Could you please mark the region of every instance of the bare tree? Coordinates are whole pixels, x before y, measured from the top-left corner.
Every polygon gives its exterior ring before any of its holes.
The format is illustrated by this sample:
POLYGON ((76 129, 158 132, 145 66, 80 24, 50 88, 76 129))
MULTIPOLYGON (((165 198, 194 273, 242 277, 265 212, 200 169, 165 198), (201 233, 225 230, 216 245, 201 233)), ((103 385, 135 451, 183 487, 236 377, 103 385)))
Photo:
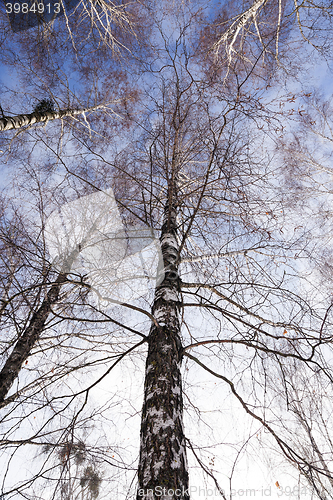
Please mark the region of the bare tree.
MULTIPOLYGON (((319 499, 323 489, 330 491, 332 480, 331 461, 326 454, 329 447, 312 429, 322 409, 309 414, 312 399, 305 392, 306 404, 300 406, 300 384, 307 385, 318 372, 321 387, 331 383, 331 303, 327 291, 314 279, 304 271, 311 260, 311 228, 303 228, 303 216, 287 202, 291 186, 281 185, 280 157, 271 145, 293 121, 288 109, 276 108, 276 97, 270 89, 281 76, 278 71, 283 55, 277 48, 283 37, 287 53, 288 29, 294 35, 289 20, 282 24, 282 3, 272 7, 271 2, 255 2, 230 15, 218 13, 227 29, 219 38, 208 21, 202 30, 204 7, 181 5, 177 10, 167 4, 161 20, 147 5, 147 12, 153 20, 151 50, 146 60, 137 53, 142 71, 137 73, 140 86, 138 112, 130 117, 127 132, 110 144, 110 135, 102 123, 96 141, 78 127, 61 148, 57 136, 44 138, 43 147, 54 167, 49 177, 56 193, 46 208, 50 216, 55 199, 75 200, 112 188, 126 230, 143 223, 159 233, 164 276, 145 296, 115 300, 114 289, 100 284, 101 273, 88 271, 89 294, 82 298, 77 291, 58 306, 61 281, 51 285, 55 299, 45 296, 49 313, 60 320, 53 327, 57 341, 48 346, 44 327, 40 350, 29 351, 32 359, 44 359, 45 372, 33 366, 23 400, 8 403, 3 419, 5 448, 44 447, 48 455, 35 473, 17 485, 8 477, 7 494, 41 495, 42 477, 48 478, 44 496, 54 498, 63 484, 64 496, 76 498, 79 480, 83 489, 95 473, 88 465, 82 477, 74 477, 75 457, 82 442, 95 463, 122 472, 133 480, 137 469, 138 483, 132 498, 190 498, 188 460, 200 469, 222 498, 230 497, 239 455, 259 435, 302 473, 319 499), (141 380, 146 343, 147 348, 139 456, 129 456, 113 442, 106 447, 116 451, 111 460, 100 443, 87 443, 100 429, 87 437, 88 422, 93 415, 111 422, 112 398, 98 406, 98 392, 122 364, 141 380), (200 409, 188 386, 198 384, 206 374, 243 416, 243 422, 252 422, 251 433, 236 449, 229 468, 226 444, 218 446, 213 427, 210 446, 215 455, 209 459, 200 433, 206 425, 216 424, 200 409), (22 440, 10 418, 17 413, 23 426, 35 412, 40 412, 32 432, 22 440), (199 415, 196 430, 182 426, 184 414, 199 415), (218 54, 224 44, 227 57, 213 64, 208 48, 218 54), (69 384, 64 375, 86 374, 69 384), (56 369, 45 356, 48 352, 58 359, 56 369)), ((121 264, 126 255, 118 259, 119 270, 117 286, 124 286, 128 276, 121 264)), ((142 399, 126 406, 128 420, 138 414, 142 399)), ((217 401, 209 401, 212 414, 223 423, 222 409, 217 401)), ((124 396, 114 391, 115 406, 126 405, 124 396)), ((106 496, 111 494, 112 473, 104 472, 103 481, 109 480, 106 496)), ((325 405, 324 391, 320 391, 320 403, 325 405)), ((26 199, 34 199, 31 189, 26 199)), ((35 145, 43 140, 36 135, 35 145)))
POLYGON ((76 109, 70 110, 71 109, 65 110, 55 111, 52 101, 42 100, 40 104, 44 107, 39 107, 37 106, 33 113, 13 116, 3 116, 0 121, 0 130, 4 130, 19 129, 26 126, 32 125, 36 123, 41 123, 60 118, 82 114, 93 111, 96 108, 77 110, 76 109))

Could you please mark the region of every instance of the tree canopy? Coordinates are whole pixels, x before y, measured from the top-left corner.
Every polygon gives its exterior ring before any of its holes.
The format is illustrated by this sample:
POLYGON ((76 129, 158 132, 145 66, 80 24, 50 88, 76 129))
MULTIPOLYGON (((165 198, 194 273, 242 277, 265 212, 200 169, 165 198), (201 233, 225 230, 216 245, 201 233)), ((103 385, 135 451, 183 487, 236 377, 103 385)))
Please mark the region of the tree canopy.
POLYGON ((82 0, 75 9, 50 23, 13 34, 4 11, 1 15, 1 67, 3 71, 0 128, 2 187, 0 203, 1 331, 0 401, 2 498, 65 499, 123 498, 175 500, 213 496, 228 499, 244 496, 330 499, 333 489, 331 425, 332 371, 331 212, 332 190, 331 167, 332 119, 329 81, 331 58, 331 2, 264 0, 233 2, 94 2, 82 0))

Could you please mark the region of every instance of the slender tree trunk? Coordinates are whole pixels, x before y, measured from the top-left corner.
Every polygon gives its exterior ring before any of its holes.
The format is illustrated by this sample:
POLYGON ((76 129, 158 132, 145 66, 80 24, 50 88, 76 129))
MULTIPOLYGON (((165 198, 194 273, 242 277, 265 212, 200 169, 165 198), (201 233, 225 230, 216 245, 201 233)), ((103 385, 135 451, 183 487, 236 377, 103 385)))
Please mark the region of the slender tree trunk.
POLYGON ((14 116, 5 116, 0 119, 0 131, 4 131, 14 129, 18 129, 30 125, 41 122, 47 122, 47 121, 65 117, 68 116, 74 116, 100 108, 97 106, 95 107, 79 109, 67 109, 58 111, 50 112, 52 111, 38 112, 36 111, 32 113, 28 114, 22 114, 14 116))
POLYGON ((10 267, 10 274, 7 282, 4 286, 3 289, 2 296, 0 299, 0 320, 1 320, 4 313, 4 311, 8 303, 8 294, 14 278, 15 270, 15 263, 11 262, 10 267))
MULTIPOLYGON (((56 280, 51 287, 42 303, 38 309, 33 315, 29 324, 18 340, 1 371, 0 372, 0 408, 6 404, 5 398, 14 381, 17 377, 22 366, 29 356, 33 347, 41 337, 48 317, 52 310, 52 306, 58 302, 61 288, 65 282, 74 262, 85 245, 90 241, 92 236, 98 228, 99 221, 107 212, 109 215, 110 205, 106 202, 102 207, 101 213, 97 214, 97 218, 93 223, 86 221, 91 227, 87 226, 87 231, 85 236, 68 255, 65 259, 56 280)), ((71 217, 75 218, 75 208, 71 217)), ((55 223, 53 230, 56 231, 57 227, 55 223)), ((82 211, 86 203, 82 204, 82 211)))
POLYGON ((152 312, 157 324, 153 324, 150 331, 148 342, 149 346, 146 364, 145 392, 142 414, 140 456, 138 471, 139 488, 137 494, 137 500, 148 499, 155 500, 188 500, 188 477, 183 420, 183 408, 181 374, 180 370, 182 359, 179 316, 180 300, 178 270, 178 246, 176 238, 176 225, 177 205, 174 200, 175 196, 170 196, 165 212, 165 219, 160 238, 165 272, 164 281, 157 287, 152 312))
POLYGON ((33 315, 27 327, 23 332, 13 349, 0 372, 0 409, 5 403, 5 398, 13 383, 17 377, 20 371, 22 366, 29 356, 33 347, 40 338, 44 330, 45 324, 54 304, 58 302, 61 288, 67 280, 67 276, 74 261, 79 253, 79 249, 75 249, 70 255, 63 267, 56 280, 51 287, 42 303, 38 309, 33 315))

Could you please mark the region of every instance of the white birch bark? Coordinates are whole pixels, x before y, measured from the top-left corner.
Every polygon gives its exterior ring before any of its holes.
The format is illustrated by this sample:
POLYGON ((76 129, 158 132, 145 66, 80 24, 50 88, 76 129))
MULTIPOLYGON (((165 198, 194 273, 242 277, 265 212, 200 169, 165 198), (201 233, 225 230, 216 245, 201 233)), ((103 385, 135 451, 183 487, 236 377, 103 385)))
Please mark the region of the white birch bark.
POLYGON ((48 111, 44 112, 35 112, 28 114, 21 114, 14 116, 5 116, 0 119, 0 131, 5 131, 13 129, 19 129, 25 126, 32 125, 36 123, 48 122, 49 120, 53 120, 70 116, 74 117, 74 116, 98 109, 100 107, 90 107, 92 108, 74 109, 68 109, 57 111, 52 112, 48 111))
POLYGON ((138 471, 139 482, 137 496, 137 500, 167 500, 171 499, 184 500, 189 500, 188 485, 188 476, 184 433, 183 426, 183 408, 181 374, 180 370, 182 358, 179 315, 180 303, 178 268, 178 245, 176 237, 176 224, 177 206, 169 200, 165 212, 165 218, 160 239, 165 273, 165 277, 163 281, 156 289, 152 311, 155 321, 151 328, 148 341, 149 345, 146 366, 146 371, 144 401, 142 414, 140 456, 138 471))
POLYGON ((64 284, 67 280, 67 276, 74 261, 80 252, 78 248, 73 251, 64 264, 63 268, 47 293, 45 298, 40 306, 34 313, 28 325, 22 333, 5 363, 0 372, 0 408, 6 404, 5 399, 12 385, 19 374, 22 366, 30 355, 33 348, 40 338, 44 330, 45 324, 52 310, 52 307, 58 302, 61 289, 64 284))
POLYGON ((251 19, 256 23, 256 20, 258 13, 262 7, 266 4, 268 0, 255 0, 250 8, 237 17, 235 20, 222 36, 219 39, 214 45, 214 49, 217 56, 221 45, 225 45, 225 49, 230 63, 232 59, 232 54, 234 50, 234 45, 241 31, 251 19))

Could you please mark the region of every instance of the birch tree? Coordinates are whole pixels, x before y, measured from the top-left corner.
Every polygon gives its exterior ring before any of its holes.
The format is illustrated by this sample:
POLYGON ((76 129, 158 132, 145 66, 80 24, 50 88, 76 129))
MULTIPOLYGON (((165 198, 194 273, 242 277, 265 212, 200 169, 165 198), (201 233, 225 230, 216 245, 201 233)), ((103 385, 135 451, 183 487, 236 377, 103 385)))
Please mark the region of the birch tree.
POLYGON ((14 129, 18 129, 32 125, 38 123, 49 122, 47 121, 67 117, 73 117, 80 114, 84 114, 99 108, 88 108, 90 109, 75 110, 77 109, 69 110, 59 110, 58 112, 53 110, 46 110, 46 109, 42 111, 36 110, 32 113, 13 116, 3 116, 0 121, 0 130, 5 131, 14 129))
MULTIPOLYGON (((119 121, 128 121, 116 113, 110 106, 109 99, 110 85, 104 85, 102 103, 81 109, 76 105, 63 109, 56 110, 55 100, 62 100, 61 94, 56 97, 56 93, 59 88, 67 94, 67 100, 71 94, 70 100, 76 99, 70 88, 69 77, 62 81, 60 55, 52 44, 47 39, 43 39, 39 32, 30 38, 29 48, 25 46, 24 35, 20 41, 22 49, 20 53, 21 66, 17 65, 17 55, 9 45, 4 54, 4 60, 8 67, 15 68, 22 80, 33 80, 32 85, 37 96, 39 91, 44 96, 46 91, 53 98, 45 98, 37 101, 32 113, 21 114, 7 117, 1 107, 2 114, 0 129, 5 133, 3 137, 3 145, 9 145, 9 154, 20 163, 26 154, 31 155, 24 148, 24 141, 14 141, 22 132, 26 132, 34 124, 46 124, 50 121, 68 117, 74 119, 77 115, 83 116, 82 123, 91 137, 91 127, 87 120, 90 114, 96 111, 111 113, 119 121), (6 134, 10 130, 14 130, 15 134, 7 139, 6 134), (20 150, 19 144, 23 145, 23 154, 20 150), (52 85, 49 85, 51 72, 52 85), (37 76, 37 88, 34 84, 37 76)), ((41 304, 36 303, 31 309, 32 315, 24 327, 20 328, 19 338, 1 370, 1 404, 5 404, 4 399, 13 382, 17 377, 23 364, 28 363, 27 359, 44 331, 45 325, 51 314, 52 307, 58 303, 61 289, 66 282, 68 273, 77 256, 78 249, 76 247, 68 257, 63 269, 54 277, 54 281, 41 304)), ((113 99, 113 104, 116 104, 117 112, 122 107, 128 114, 129 102, 134 100, 134 92, 127 88, 126 74, 119 71, 113 74, 113 92, 118 88, 120 94, 118 99, 113 99)), ((95 85, 95 103, 98 98, 96 86, 102 84, 101 71, 97 77, 97 71, 91 70, 94 74, 93 78, 87 77, 85 83, 86 91, 90 84, 95 85)), ((35 284, 34 288, 38 292, 47 285, 47 276, 43 274, 44 270, 41 275, 39 289, 35 284)), ((111 76, 111 68, 117 67, 117 62, 111 59, 108 66, 108 77, 111 76)), ((95 69, 102 60, 97 49, 95 49, 95 69)), ((80 74, 85 71, 82 62, 75 66, 80 74)), ((41 137, 37 129, 35 141, 36 147, 41 137)), ((3 307, 11 303, 12 297, 3 303, 3 307)), ((63 132, 65 124, 61 123, 58 130, 63 132)), ((60 31, 58 35, 58 44, 62 35, 60 31)), ((66 64, 76 51, 72 51, 66 64)), ((35 133, 29 133, 30 141, 35 133)), ((14 89, 6 89, 11 93, 14 89)))
MULTIPOLYGON (((105 120, 108 120, 108 132, 111 133, 110 122, 120 129, 128 126, 128 116, 133 112, 137 91, 134 82, 122 61, 122 54, 128 52, 124 46, 123 51, 116 54, 102 42, 89 21, 89 15, 78 17, 74 22, 76 32, 75 39, 69 37, 63 17, 48 36, 42 36, 39 31, 32 29, 26 34, 12 35, 8 34, 4 41, 1 59, 3 74, 0 120, 1 144, 2 154, 13 153, 20 143, 21 134, 37 129, 41 133, 41 125, 46 128, 49 122, 58 122, 58 137, 60 141, 64 130, 79 128, 81 135, 84 127, 87 134, 96 140, 105 120), (88 59, 85 54, 94 54, 88 59), (85 35, 91 29, 90 37, 85 35)), ((114 27, 118 29, 120 38, 130 46, 135 35, 131 28, 131 35, 115 23, 114 27)), ((111 10, 119 8, 109 5, 111 10)), ((119 6, 125 17, 124 8, 119 6)))
POLYGON ((257 57, 250 49, 251 45, 253 51, 255 39, 257 41, 256 48, 267 58, 273 57, 278 64, 281 56, 280 66, 284 66, 284 60, 290 47, 286 35, 290 34, 293 29, 296 33, 293 41, 294 47, 300 48, 297 38, 306 46, 310 46, 321 53, 327 55, 331 42, 329 26, 331 19, 330 3, 325 1, 314 3, 310 2, 282 1, 257 0, 244 3, 230 4, 226 2, 223 6, 214 24, 216 37, 213 44, 212 49, 216 57, 221 56, 226 59, 228 68, 237 61, 241 61, 246 64, 251 61, 251 56, 257 57))
MULTIPOLYGON (((63 347, 61 341, 54 346, 53 355, 63 357, 69 352, 70 364, 79 350, 83 356, 72 370, 90 376, 52 384, 51 370, 41 374, 38 381, 43 390, 36 389, 36 383, 23 406, 9 406, 3 421, 5 431, 4 446, 47 446, 48 456, 39 470, 16 486, 8 479, 9 486, 3 491, 12 496, 18 493, 41 496, 42 478, 46 471, 56 486, 52 494, 49 483, 43 496, 53 498, 62 484, 72 484, 68 475, 90 415, 89 401, 123 362, 137 374, 146 355, 139 459, 125 457, 125 450, 112 443, 113 457, 100 445, 85 444, 92 456, 106 467, 123 469, 129 484, 137 472, 137 488, 127 494, 133 498, 194 499, 196 490, 191 490, 188 461, 193 469, 196 465, 222 498, 231 498, 238 458, 247 443, 234 441, 232 452, 218 431, 228 424, 218 399, 206 401, 194 430, 187 424, 192 414, 192 423, 201 401, 197 390, 194 397, 190 385, 199 386, 205 374, 216 384, 222 400, 231 400, 236 413, 244 416, 237 423, 246 427, 252 421, 248 441, 252 446, 259 441, 275 454, 277 449, 308 479, 310 477, 311 493, 321 498, 322 490, 331 491, 332 464, 324 444, 311 431, 311 418, 318 419, 318 412, 307 413, 306 405, 299 407, 299 381, 294 378, 295 369, 302 373, 302 385, 310 384, 315 374, 320 373, 319 400, 325 405, 324 386, 333 380, 329 361, 331 354, 331 298, 323 287, 318 295, 317 280, 304 272, 310 262, 308 241, 314 227, 303 229, 302 213, 287 209, 279 157, 273 150, 270 140, 279 137, 284 127, 292 126, 289 110, 277 109, 275 95, 268 89, 279 77, 272 57, 267 72, 262 58, 263 47, 250 43, 251 59, 231 59, 251 21, 252 28, 268 2, 255 2, 225 23, 228 28, 220 41, 228 46, 226 62, 217 60, 215 67, 210 68, 210 55, 200 68, 198 61, 209 46, 213 51, 214 37, 203 38, 203 6, 180 6, 178 10, 166 2, 163 14, 156 16, 148 4, 147 12, 154 21, 149 58, 141 58, 139 113, 131 117, 129 130, 114 147, 106 132, 103 140, 93 142, 88 135, 74 134, 67 148, 54 148, 51 139, 45 147, 55 167, 51 175, 66 179, 65 195, 74 198, 112 186, 121 217, 129 227, 134 223, 145 224, 159 233, 164 277, 146 296, 119 303, 119 309, 108 308, 97 301, 98 291, 90 290, 87 298, 73 302, 57 316, 65 322, 75 341, 63 347), (9 428, 11 412, 33 407, 43 412, 29 437, 16 437, 17 429, 9 428), (102 335, 102 325, 112 326, 112 335, 99 344, 91 339, 102 335), (214 456, 208 459, 205 425, 210 426, 209 450, 214 448, 214 456), (79 166, 71 155, 71 146, 78 150, 79 166), (59 463, 57 450, 66 450, 59 463)), ((92 414, 111 422, 113 396, 124 409, 126 397, 115 390, 107 405, 96 403, 92 414)), ((111 473, 104 475, 106 497, 114 493, 111 473)), ((126 407, 127 415, 139 415, 141 400, 126 407)), ((280 31, 279 10, 266 11, 280 31)), ((60 338, 67 337, 62 325, 56 331, 60 338)), ((281 478, 275 478, 275 488, 285 487, 281 478)), ((213 27, 205 22, 206 36, 213 27)), ((127 489, 113 494, 126 497, 127 489)), ((58 374, 68 373, 58 364, 58 374)), ((105 303, 114 300, 104 294, 105 303)))

